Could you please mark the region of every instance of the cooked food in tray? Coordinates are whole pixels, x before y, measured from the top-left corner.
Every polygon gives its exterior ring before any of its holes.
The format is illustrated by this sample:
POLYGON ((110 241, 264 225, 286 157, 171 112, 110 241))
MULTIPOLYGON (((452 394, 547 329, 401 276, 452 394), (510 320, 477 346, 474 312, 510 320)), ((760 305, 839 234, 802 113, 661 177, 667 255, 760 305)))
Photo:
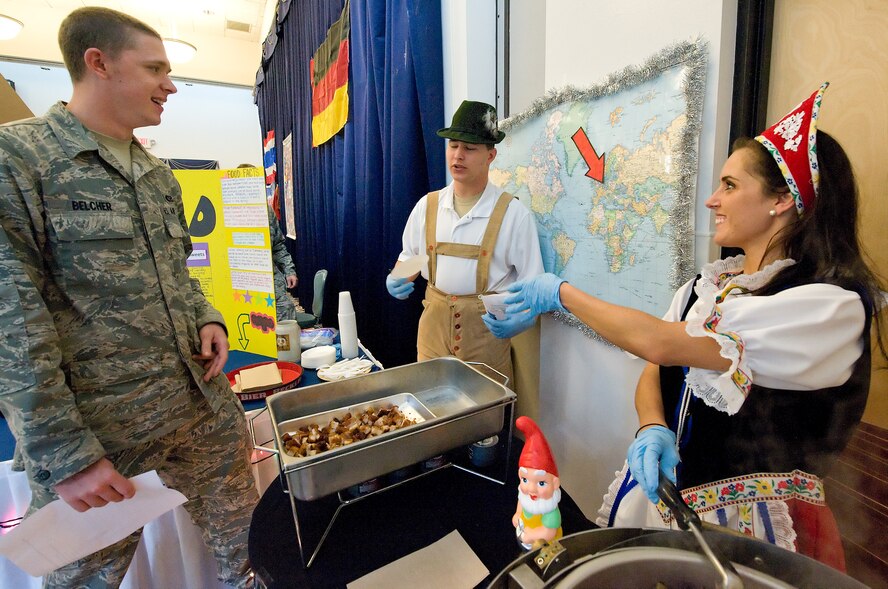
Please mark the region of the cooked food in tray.
POLYGON ((371 407, 353 415, 350 411, 341 417, 334 417, 325 425, 311 423, 291 432, 285 432, 281 437, 286 455, 297 457, 307 457, 406 427, 424 421, 424 418, 408 405, 403 411, 396 404, 378 409, 371 407))

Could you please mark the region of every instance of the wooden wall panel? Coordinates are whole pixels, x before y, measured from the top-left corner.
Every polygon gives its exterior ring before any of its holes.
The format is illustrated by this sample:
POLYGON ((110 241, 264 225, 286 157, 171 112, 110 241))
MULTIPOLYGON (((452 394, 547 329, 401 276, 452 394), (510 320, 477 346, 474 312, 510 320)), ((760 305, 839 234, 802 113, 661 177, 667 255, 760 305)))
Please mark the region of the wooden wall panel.
POLYGON ((870 587, 885 587, 888 576, 888 538, 884 533, 888 526, 888 431, 862 422, 855 432, 849 444, 825 480, 825 490, 828 503, 834 514, 842 537, 846 559, 847 573, 870 587))
POLYGON ((4 77, 0 74, 0 124, 21 119, 33 117, 34 115, 12 88, 4 77))
MULTIPOLYGON (((884 281, 888 275, 888 144, 888 7, 886 0, 778 0, 775 5, 773 43, 768 106, 768 121, 772 124, 825 81, 831 84, 824 97, 818 126, 838 139, 848 153, 856 173, 861 192, 860 225, 861 242, 884 281)), ((870 396, 864 420, 888 429, 888 370, 874 369, 870 396)), ((880 367, 885 367, 885 360, 875 354, 880 367)))

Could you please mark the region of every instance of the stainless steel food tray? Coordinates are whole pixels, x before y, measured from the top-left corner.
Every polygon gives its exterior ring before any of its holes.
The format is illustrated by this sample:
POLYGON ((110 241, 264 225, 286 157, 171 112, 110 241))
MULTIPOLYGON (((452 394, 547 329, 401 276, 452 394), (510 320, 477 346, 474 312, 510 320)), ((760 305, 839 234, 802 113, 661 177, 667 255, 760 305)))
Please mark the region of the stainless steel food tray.
POLYGON ((281 436, 306 419, 329 418, 352 407, 379 407, 402 395, 411 395, 428 413, 423 422, 309 457, 293 457, 282 452, 278 454, 281 468, 293 496, 301 500, 313 500, 495 434, 503 430, 506 406, 516 401, 515 393, 459 359, 447 357, 397 367, 342 381, 324 383, 275 394, 267 400, 276 446, 283 449, 281 436))
MULTIPOLYGON (((292 434, 298 429, 315 424, 322 428, 327 425, 335 418, 342 422, 347 414, 356 416, 370 410, 386 409, 396 406, 408 418, 416 422, 412 425, 400 429, 404 430, 416 426, 435 417, 412 393, 402 393, 367 402, 342 407, 324 412, 288 420, 277 425, 282 435, 288 432, 292 434)), ((342 446, 323 452, 331 454, 345 450, 348 446, 342 446)), ((289 457, 299 460, 306 460, 311 457, 297 457, 283 452, 289 457)))

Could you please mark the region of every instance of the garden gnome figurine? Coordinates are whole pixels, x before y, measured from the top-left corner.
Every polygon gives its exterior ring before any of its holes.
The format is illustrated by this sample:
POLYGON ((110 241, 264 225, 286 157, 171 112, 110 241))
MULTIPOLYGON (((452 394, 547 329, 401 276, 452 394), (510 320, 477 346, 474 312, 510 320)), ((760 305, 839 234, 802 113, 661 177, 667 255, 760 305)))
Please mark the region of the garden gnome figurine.
POLYGON ((516 422, 516 426, 525 434, 526 440, 519 459, 519 470, 518 504, 512 520, 518 541, 524 549, 529 550, 537 548, 545 542, 551 542, 562 537, 561 516, 558 506, 561 497, 560 482, 556 465, 549 446, 538 425, 530 418, 521 415, 516 422))

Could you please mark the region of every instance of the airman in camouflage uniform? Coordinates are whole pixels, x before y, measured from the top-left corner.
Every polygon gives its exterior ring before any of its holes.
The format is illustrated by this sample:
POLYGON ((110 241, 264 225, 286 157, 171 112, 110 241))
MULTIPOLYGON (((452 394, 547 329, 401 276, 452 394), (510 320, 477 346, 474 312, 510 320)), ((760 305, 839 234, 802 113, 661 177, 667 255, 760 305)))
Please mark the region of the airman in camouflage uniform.
MULTIPOLYGON (((128 45, 101 54, 108 77, 103 89, 119 102, 109 107, 85 91, 68 63, 76 87, 70 104, 55 104, 45 116, 0 126, 0 408, 10 424, 32 488, 32 511, 60 496, 80 511, 130 497, 135 490, 126 478, 155 468, 166 483, 190 498, 185 505, 220 564, 220 579, 243 586, 249 522, 257 496, 250 471, 243 410, 220 371, 228 354, 223 319, 206 301, 197 282, 189 279, 185 262, 191 250, 180 190, 169 168, 130 139, 128 145, 131 164, 122 164, 104 139, 72 113, 98 114, 102 122, 122 118, 124 129, 159 123, 162 102, 174 89, 160 38, 150 29, 132 25, 124 15, 106 9, 86 8, 71 14, 61 28, 77 14, 100 20, 100 32, 122 21, 128 45), (120 111, 143 117, 133 125, 120 111)), ((137 546, 138 534, 48 575, 44 582, 49 587, 118 587, 137 546)))
POLYGON ((279 222, 272 208, 268 206, 270 239, 272 251, 277 321, 296 320, 296 310, 293 300, 288 294, 287 289, 296 287, 298 280, 292 258, 286 247, 284 237, 280 228, 279 222))

